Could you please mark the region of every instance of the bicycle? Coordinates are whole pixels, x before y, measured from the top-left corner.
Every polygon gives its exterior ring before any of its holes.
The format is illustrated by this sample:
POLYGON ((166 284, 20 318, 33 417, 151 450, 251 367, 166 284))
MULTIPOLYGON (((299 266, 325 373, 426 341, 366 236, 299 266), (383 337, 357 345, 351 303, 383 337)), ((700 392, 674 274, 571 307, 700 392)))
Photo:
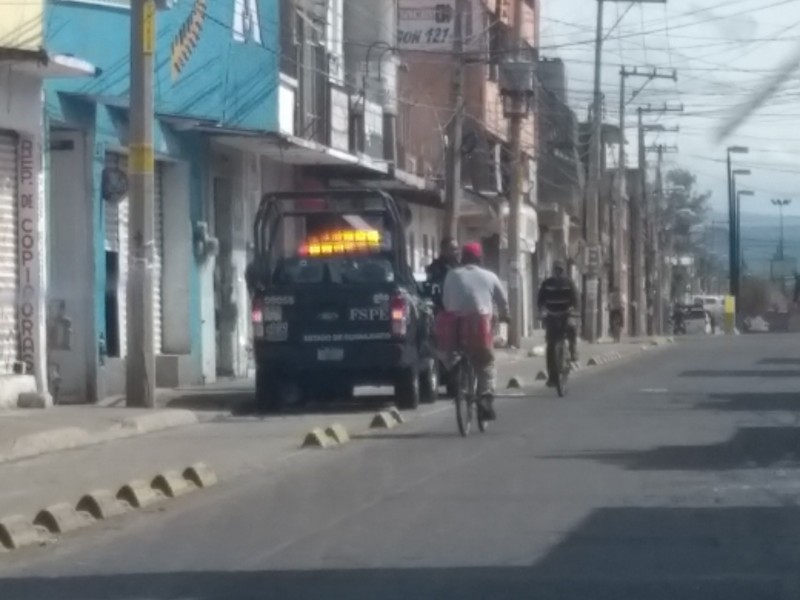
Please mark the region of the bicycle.
POLYGON ((567 390, 567 383, 571 369, 571 361, 567 350, 566 331, 566 327, 569 317, 569 313, 551 313, 547 315, 547 319, 556 323, 556 326, 550 325, 547 327, 555 327, 551 334, 557 335, 557 340, 552 346, 548 343, 548 354, 547 359, 548 375, 553 372, 553 368, 557 369, 557 375, 554 383, 559 397, 564 397, 567 390))
POLYGON ((485 432, 488 426, 488 421, 483 418, 480 410, 476 409, 478 405, 477 390, 477 379, 474 367, 465 352, 457 350, 454 364, 451 371, 452 377, 456 385, 455 402, 458 427, 462 437, 467 437, 471 431, 473 420, 477 420, 479 432, 485 432))

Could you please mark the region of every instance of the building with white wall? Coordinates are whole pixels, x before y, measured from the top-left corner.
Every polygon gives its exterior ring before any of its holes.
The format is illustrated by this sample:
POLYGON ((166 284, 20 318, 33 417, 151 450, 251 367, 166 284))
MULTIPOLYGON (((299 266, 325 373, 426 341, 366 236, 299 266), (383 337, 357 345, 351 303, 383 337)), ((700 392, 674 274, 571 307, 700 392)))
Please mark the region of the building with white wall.
POLYGON ((46 52, 43 37, 43 1, 22 1, 0 6, 0 126, 0 407, 22 404, 29 406, 46 406, 51 402, 50 389, 54 383, 48 359, 48 323, 46 307, 47 255, 46 223, 48 219, 47 158, 43 82, 48 77, 89 77, 95 74, 94 66, 77 58, 46 52))

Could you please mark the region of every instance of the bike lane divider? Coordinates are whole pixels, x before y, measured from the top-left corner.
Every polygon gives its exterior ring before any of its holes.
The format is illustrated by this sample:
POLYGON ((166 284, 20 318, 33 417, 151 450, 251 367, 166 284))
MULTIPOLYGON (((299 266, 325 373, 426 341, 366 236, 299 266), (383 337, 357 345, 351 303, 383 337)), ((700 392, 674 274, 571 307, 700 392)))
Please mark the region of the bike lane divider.
POLYGON ((133 480, 119 487, 116 493, 106 489, 89 490, 75 502, 65 501, 56 502, 35 511, 32 518, 19 514, 0 516, 0 555, 32 546, 44 546, 54 543, 60 538, 87 527, 160 504, 215 485, 218 481, 215 473, 206 463, 199 462, 186 466, 183 470, 168 470, 157 473, 148 480, 142 479, 133 480))

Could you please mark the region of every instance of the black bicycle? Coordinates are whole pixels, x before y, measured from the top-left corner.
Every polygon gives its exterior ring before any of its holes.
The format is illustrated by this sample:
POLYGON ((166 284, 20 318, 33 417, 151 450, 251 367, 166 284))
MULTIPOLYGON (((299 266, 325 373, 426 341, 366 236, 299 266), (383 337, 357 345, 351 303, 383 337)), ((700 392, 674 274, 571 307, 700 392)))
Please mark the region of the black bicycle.
POLYGON ((568 320, 570 316, 569 313, 551 313, 547 314, 549 334, 557 339, 554 344, 548 343, 547 348, 547 361, 548 375, 555 372, 556 376, 554 382, 559 397, 565 396, 567 388, 567 383, 571 369, 571 362, 567 347, 566 333, 568 320))
POLYGON ((457 421, 460 434, 464 437, 468 436, 471 431, 473 421, 477 421, 479 431, 484 432, 488 426, 488 421, 484 418, 483 411, 479 410, 477 392, 477 378, 474 367, 465 352, 459 350, 455 356, 455 362, 450 374, 456 386, 455 401, 457 421))

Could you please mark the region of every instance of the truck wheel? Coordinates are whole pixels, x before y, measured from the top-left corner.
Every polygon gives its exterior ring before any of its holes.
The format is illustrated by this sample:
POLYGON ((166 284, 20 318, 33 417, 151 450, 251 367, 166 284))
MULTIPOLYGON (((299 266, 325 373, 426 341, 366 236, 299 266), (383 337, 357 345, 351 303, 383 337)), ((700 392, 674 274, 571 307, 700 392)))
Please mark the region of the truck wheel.
POLYGON ((398 408, 406 410, 414 410, 418 408, 420 400, 420 381, 419 374, 416 368, 407 368, 398 373, 395 383, 395 397, 398 408))
POLYGON ((299 408, 303 403, 304 397, 301 389, 295 382, 280 376, 275 372, 256 368, 256 386, 255 384, 256 407, 259 412, 271 412, 278 411, 288 408, 299 408))
POLYGON ((274 410, 278 408, 277 403, 278 398, 276 382, 272 375, 266 369, 257 367, 255 378, 255 395, 256 409, 260 412, 266 412, 274 410))
POLYGON ((435 403, 438 398, 439 377, 438 376, 438 365, 434 359, 430 359, 426 361, 425 367, 420 376, 420 400, 422 403, 429 404, 435 403))

